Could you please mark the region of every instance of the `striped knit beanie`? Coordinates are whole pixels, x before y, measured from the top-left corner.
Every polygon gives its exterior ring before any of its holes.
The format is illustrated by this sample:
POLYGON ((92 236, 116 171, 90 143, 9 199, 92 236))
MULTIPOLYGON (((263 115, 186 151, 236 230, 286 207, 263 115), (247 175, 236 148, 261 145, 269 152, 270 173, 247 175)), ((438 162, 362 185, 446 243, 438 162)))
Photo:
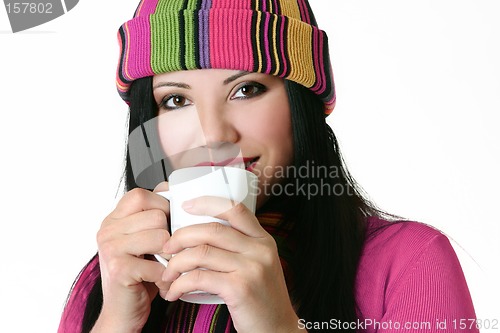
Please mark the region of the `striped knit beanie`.
POLYGON ((142 0, 138 6, 133 19, 123 24, 119 30, 120 58, 117 73, 117 88, 122 98, 128 103, 130 85, 136 79, 162 73, 181 70, 217 68, 263 73, 276 76, 296 82, 311 90, 321 98, 325 106, 325 113, 329 114, 335 106, 335 92, 328 49, 328 42, 326 33, 318 28, 309 4, 307 0, 142 0))

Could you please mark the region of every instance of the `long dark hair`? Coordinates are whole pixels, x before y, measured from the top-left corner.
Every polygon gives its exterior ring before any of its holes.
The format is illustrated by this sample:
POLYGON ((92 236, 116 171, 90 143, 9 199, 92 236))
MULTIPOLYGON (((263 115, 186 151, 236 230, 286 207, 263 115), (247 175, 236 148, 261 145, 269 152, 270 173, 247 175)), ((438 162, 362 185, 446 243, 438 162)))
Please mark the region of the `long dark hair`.
MULTIPOLYGON (((329 322, 332 318, 344 322, 355 322, 360 315, 355 302, 355 280, 357 268, 365 238, 367 217, 379 215, 380 211, 367 199, 345 167, 335 135, 325 120, 323 103, 314 93, 302 86, 290 81, 284 81, 290 104, 292 124, 295 168, 315 166, 316 170, 329 170, 329 172, 320 172, 312 177, 295 177, 296 185, 305 188, 330 189, 330 194, 314 195, 298 191, 293 195, 286 198, 287 204, 283 206, 283 224, 292 225, 293 258, 290 263, 294 282, 290 295, 299 317, 308 322, 329 322)), ((139 126, 157 115, 157 107, 152 94, 152 77, 135 80, 131 88, 129 123, 129 133, 139 126)), ((102 289, 99 278, 90 292, 85 308, 83 322, 84 332, 90 331, 98 316, 102 305, 102 289)), ((157 297, 152 305, 150 317, 142 332, 154 332, 158 330, 161 321, 159 317, 163 314, 168 303, 157 297)), ((124 176, 126 191, 137 187, 130 165, 128 153, 124 176)))
POLYGON ((355 322, 359 314, 357 310, 355 298, 355 277, 362 248, 365 238, 366 222, 367 216, 378 215, 378 209, 364 197, 361 190, 349 173, 342 158, 337 140, 330 126, 326 123, 323 111, 323 103, 309 90, 302 86, 286 80, 286 87, 290 103, 294 148, 294 164, 296 169, 306 166, 317 173, 309 177, 296 177, 297 185, 306 188, 320 189, 328 192, 312 196, 308 193, 298 193, 290 198, 291 202, 287 207, 286 217, 292 221, 296 247, 294 252, 295 260, 292 264, 294 285, 292 296, 297 305, 297 315, 308 322, 328 322, 331 318, 344 322, 355 322))

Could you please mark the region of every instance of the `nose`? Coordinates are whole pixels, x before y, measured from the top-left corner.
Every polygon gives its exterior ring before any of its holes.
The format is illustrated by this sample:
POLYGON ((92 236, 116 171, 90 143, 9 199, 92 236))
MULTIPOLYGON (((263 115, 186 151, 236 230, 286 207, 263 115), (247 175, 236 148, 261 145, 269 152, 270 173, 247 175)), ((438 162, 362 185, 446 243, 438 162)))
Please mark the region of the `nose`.
POLYGON ((205 142, 205 146, 209 148, 216 149, 226 143, 235 143, 238 141, 239 137, 237 129, 235 128, 235 124, 230 114, 221 107, 213 106, 198 108, 198 114, 203 134, 203 141, 205 142))

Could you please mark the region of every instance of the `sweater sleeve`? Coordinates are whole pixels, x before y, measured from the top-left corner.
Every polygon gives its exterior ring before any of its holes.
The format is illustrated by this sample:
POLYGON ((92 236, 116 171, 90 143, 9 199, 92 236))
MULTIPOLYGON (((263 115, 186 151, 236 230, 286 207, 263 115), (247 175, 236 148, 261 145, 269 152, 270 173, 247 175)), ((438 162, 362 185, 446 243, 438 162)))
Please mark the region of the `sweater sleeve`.
POLYGON ((440 233, 436 233, 421 249, 421 251, 405 269, 400 276, 398 280, 387 292, 385 300, 385 311, 376 332, 430 332, 434 333, 453 332, 480 332, 475 326, 476 318, 471 298, 461 266, 455 253, 447 237, 440 233))

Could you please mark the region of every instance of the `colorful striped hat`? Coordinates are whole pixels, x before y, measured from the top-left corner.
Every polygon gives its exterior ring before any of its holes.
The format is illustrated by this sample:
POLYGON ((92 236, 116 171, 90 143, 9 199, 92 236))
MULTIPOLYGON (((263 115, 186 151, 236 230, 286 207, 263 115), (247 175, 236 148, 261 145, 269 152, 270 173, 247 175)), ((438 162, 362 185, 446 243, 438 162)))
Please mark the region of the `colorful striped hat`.
POLYGON ((310 89, 324 101, 326 115, 333 110, 335 103, 335 92, 328 48, 327 34, 318 28, 313 14, 307 0, 141 0, 133 19, 123 24, 117 33, 120 45, 120 58, 117 73, 117 88, 122 98, 128 103, 130 85, 136 79, 162 73, 181 70, 213 68, 249 71, 273 75, 296 82, 310 89))

